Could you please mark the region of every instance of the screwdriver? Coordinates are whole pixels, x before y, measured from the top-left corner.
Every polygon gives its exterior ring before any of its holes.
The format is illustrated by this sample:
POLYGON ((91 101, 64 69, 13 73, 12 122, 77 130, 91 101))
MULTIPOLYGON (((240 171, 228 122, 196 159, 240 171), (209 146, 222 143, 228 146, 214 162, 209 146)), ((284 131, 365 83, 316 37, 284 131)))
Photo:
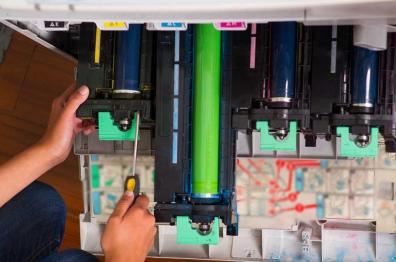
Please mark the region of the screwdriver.
POLYGON ((140 194, 140 181, 139 177, 136 173, 137 154, 138 142, 138 136, 140 121, 140 113, 138 110, 136 113, 135 138, 134 143, 133 159, 132 170, 132 171, 131 175, 127 177, 125 181, 124 190, 133 191, 135 198, 140 194))

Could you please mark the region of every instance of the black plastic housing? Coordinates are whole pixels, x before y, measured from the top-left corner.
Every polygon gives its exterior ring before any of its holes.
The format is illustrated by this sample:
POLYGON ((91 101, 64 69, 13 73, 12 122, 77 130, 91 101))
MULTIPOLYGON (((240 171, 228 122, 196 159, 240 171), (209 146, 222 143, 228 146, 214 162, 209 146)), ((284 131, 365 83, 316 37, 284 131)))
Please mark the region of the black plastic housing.
POLYGON ((221 136, 219 166, 219 184, 220 198, 213 201, 198 201, 191 196, 191 154, 192 128, 192 99, 193 77, 193 28, 189 27, 186 32, 157 32, 157 77, 156 120, 156 150, 155 155, 156 159, 155 196, 156 205, 154 214, 157 222, 163 222, 174 223, 176 216, 189 216, 194 223, 209 223, 216 217, 220 217, 223 223, 227 225, 227 234, 236 235, 237 231, 236 201, 234 192, 235 180, 234 166, 235 160, 235 134, 231 127, 231 91, 225 87, 224 81, 228 81, 229 63, 231 56, 227 34, 222 33, 222 66, 223 70, 222 81, 220 138, 221 136), (175 45, 179 47, 179 54, 175 56, 175 45), (174 84, 178 80, 178 87, 176 93, 174 84), (177 121, 177 129, 175 129, 174 121, 177 121), (179 73, 174 74, 177 67, 179 73), (174 79, 175 75, 179 78, 174 79))
POLYGON ((387 152, 396 152, 396 141, 393 135, 395 101, 394 94, 396 87, 395 70, 396 58, 395 51, 396 33, 388 33, 387 49, 379 54, 378 100, 372 112, 359 110, 351 106, 351 67, 353 63, 353 26, 305 26, 299 23, 296 42, 297 51, 295 96, 289 108, 273 108, 266 96, 270 77, 270 70, 269 25, 257 25, 256 40, 256 68, 249 68, 249 54, 253 35, 250 33, 251 25, 245 32, 233 32, 233 55, 231 64, 233 73, 229 80, 232 92, 232 127, 239 130, 254 130, 256 121, 269 121, 270 129, 287 128, 290 121, 297 121, 299 132, 303 133, 306 139, 306 146, 315 147, 317 135, 326 136, 336 135, 336 127, 341 126, 349 126, 352 134, 359 135, 370 135, 371 127, 378 127, 385 140, 387 152))
POLYGON ((112 97, 112 88, 114 81, 114 51, 116 40, 116 33, 113 31, 101 31, 100 59, 98 64, 94 62, 95 47, 96 25, 92 23, 82 23, 79 28, 80 32, 80 36, 78 54, 77 81, 77 86, 86 85, 90 88, 90 92, 88 100, 80 106, 77 112, 77 117, 93 119, 97 122, 98 112, 110 112, 116 124, 122 119, 132 119, 136 111, 141 111, 142 121, 150 121, 152 117, 151 109, 152 105, 151 98, 154 94, 154 88, 152 88, 152 81, 153 75, 151 74, 153 46, 153 33, 143 30, 142 37, 142 41, 145 47, 141 51, 141 66, 140 79, 143 84, 142 93, 139 98, 135 99, 112 97))

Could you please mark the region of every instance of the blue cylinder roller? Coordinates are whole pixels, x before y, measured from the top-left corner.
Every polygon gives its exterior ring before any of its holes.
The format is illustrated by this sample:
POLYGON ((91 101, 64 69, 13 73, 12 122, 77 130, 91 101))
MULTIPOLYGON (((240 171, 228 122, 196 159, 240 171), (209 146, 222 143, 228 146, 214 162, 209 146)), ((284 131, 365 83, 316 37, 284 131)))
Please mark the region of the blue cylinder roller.
POLYGON ((352 88, 352 106, 360 108, 373 108, 375 104, 377 99, 378 87, 378 52, 370 50, 365 48, 359 47, 355 47, 354 52, 354 60, 352 88))
POLYGON ((295 93, 295 74, 296 52, 296 36, 297 26, 296 22, 276 22, 271 24, 271 78, 270 101, 274 103, 280 103, 286 105, 290 103, 295 93))
POLYGON ((140 93, 139 85, 140 65, 140 56, 141 34, 141 25, 129 25, 129 29, 125 31, 118 32, 117 39, 116 62, 116 71, 115 84, 114 88, 113 93, 118 94, 131 94, 131 95, 140 93))

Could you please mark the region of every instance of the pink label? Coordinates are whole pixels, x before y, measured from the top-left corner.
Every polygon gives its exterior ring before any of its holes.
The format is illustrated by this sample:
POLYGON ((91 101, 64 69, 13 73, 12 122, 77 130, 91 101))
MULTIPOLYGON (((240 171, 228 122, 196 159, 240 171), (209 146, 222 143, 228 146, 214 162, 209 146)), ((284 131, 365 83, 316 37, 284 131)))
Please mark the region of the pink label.
POLYGON ((244 27, 244 23, 242 22, 221 22, 220 25, 221 27, 228 28, 237 28, 244 27))
POLYGON ((246 23, 242 22, 221 22, 219 23, 215 23, 215 25, 218 29, 229 30, 242 30, 246 29, 246 23))

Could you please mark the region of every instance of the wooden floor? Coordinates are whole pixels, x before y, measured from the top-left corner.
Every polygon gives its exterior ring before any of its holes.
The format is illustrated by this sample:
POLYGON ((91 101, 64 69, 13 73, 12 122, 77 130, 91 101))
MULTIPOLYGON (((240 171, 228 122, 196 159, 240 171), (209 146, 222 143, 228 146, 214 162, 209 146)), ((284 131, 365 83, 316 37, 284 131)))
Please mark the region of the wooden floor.
MULTIPOLYGON (((36 142, 44 132, 50 109, 51 101, 73 82, 74 63, 37 44, 31 40, 15 32, 4 59, 0 66, 0 164, 6 160, 36 142)), ((81 185, 78 176, 77 158, 71 155, 65 162, 46 174, 40 179, 56 188, 62 195, 67 205, 67 220, 64 240, 62 248, 79 248, 79 238, 78 215, 82 210, 81 185)))
MULTIPOLYGON (((52 100, 73 82, 74 68, 75 64, 59 55, 37 44, 31 40, 15 32, 4 59, 0 66, 0 164, 36 142, 44 132, 49 114, 52 100)), ((62 249, 73 248, 80 248, 80 243, 78 215, 83 211, 82 196, 82 187, 78 175, 78 164, 77 157, 71 154, 65 162, 44 175, 40 179, 56 188, 63 197, 67 206, 67 217, 65 233, 62 249)))

